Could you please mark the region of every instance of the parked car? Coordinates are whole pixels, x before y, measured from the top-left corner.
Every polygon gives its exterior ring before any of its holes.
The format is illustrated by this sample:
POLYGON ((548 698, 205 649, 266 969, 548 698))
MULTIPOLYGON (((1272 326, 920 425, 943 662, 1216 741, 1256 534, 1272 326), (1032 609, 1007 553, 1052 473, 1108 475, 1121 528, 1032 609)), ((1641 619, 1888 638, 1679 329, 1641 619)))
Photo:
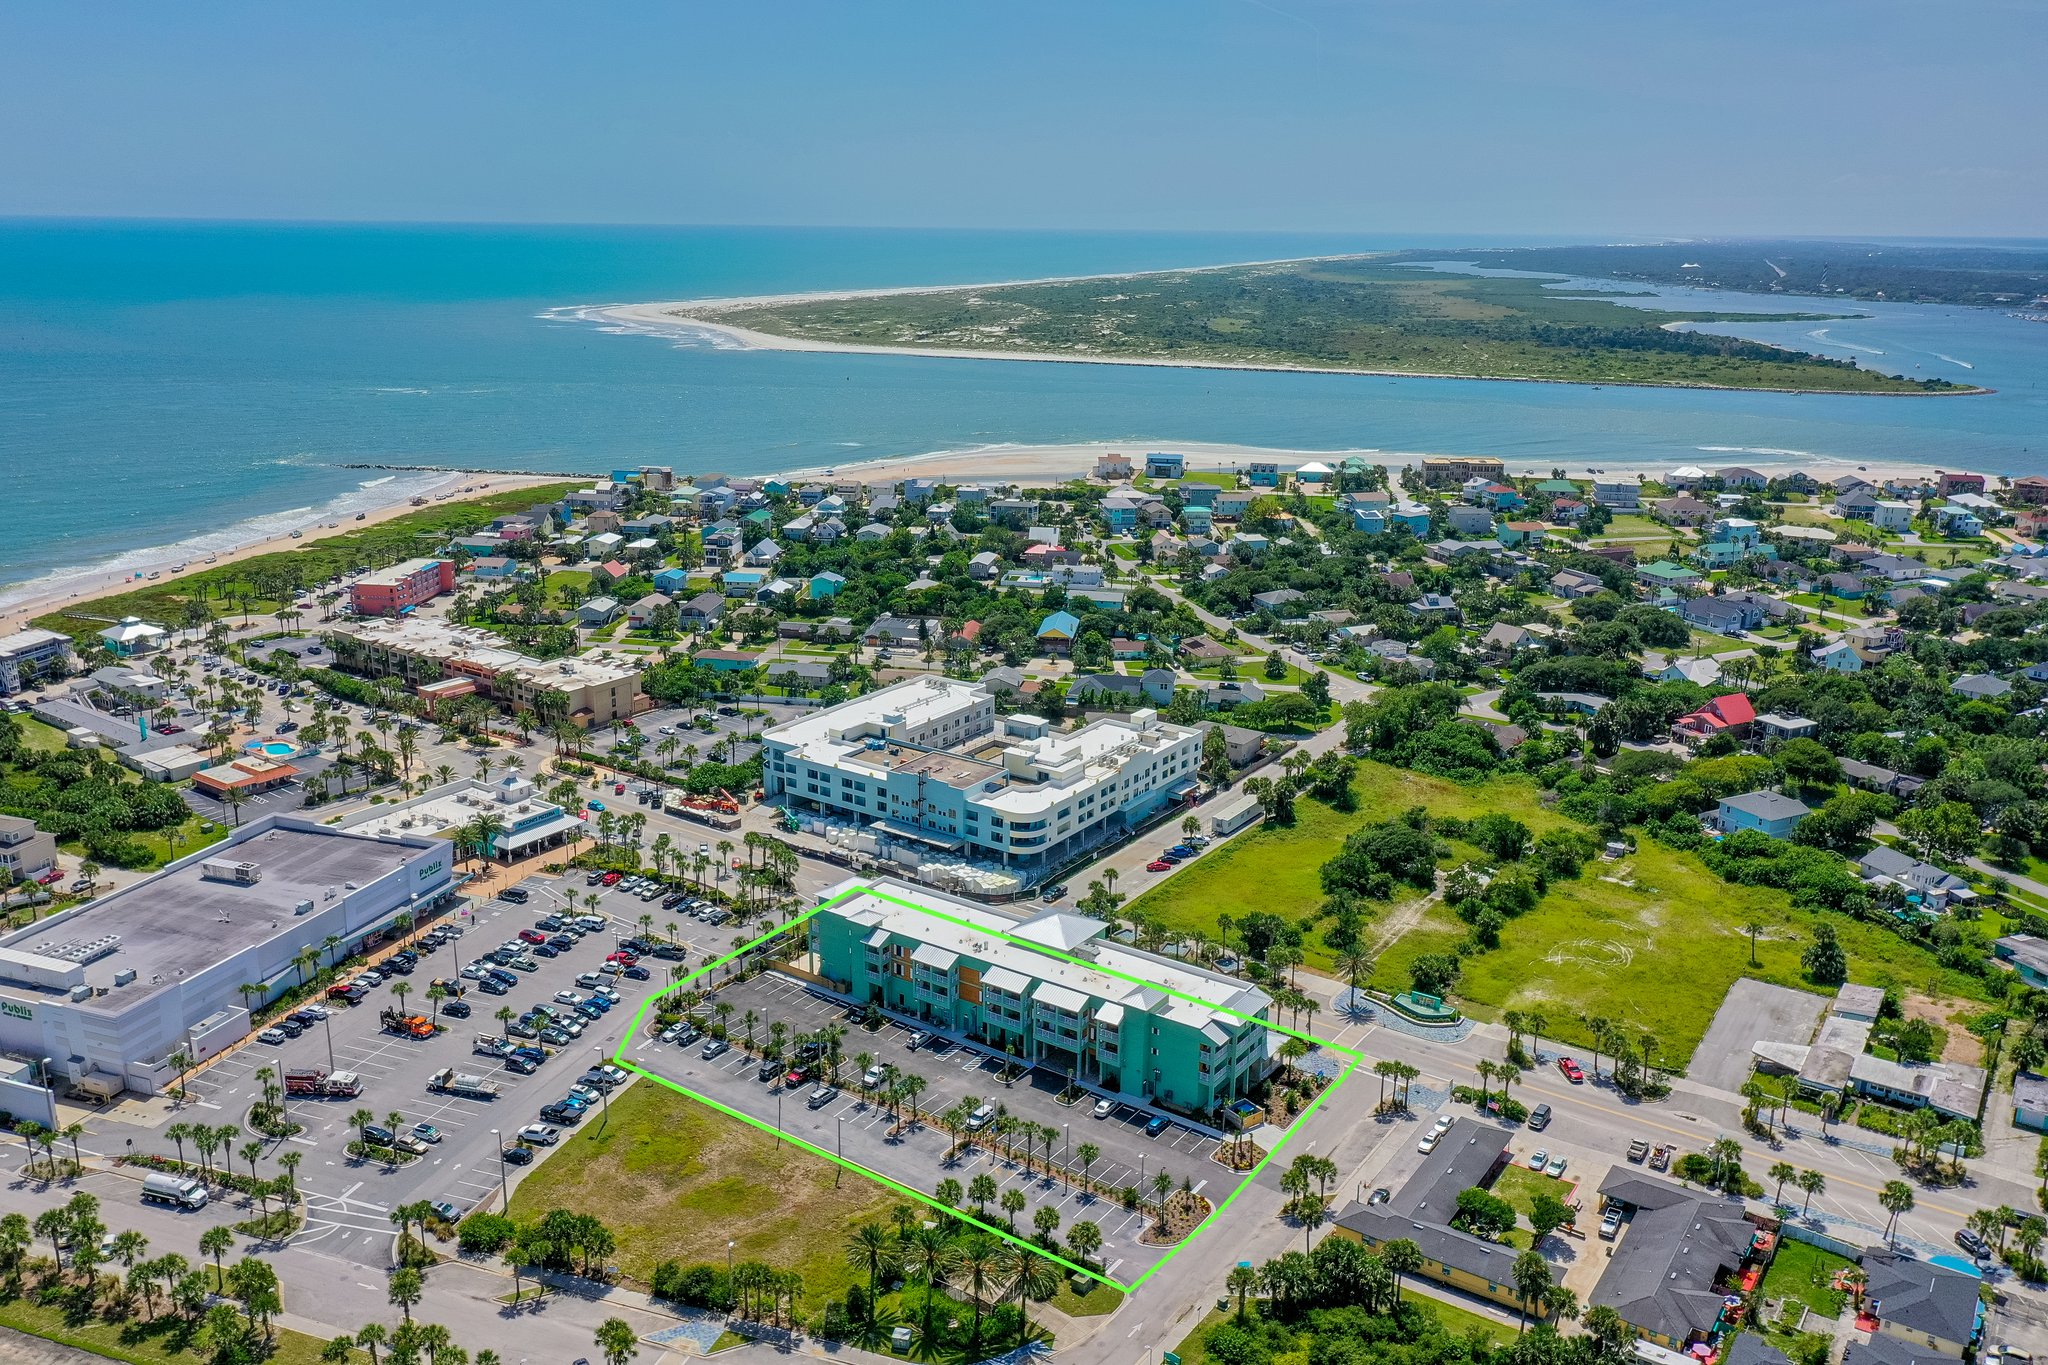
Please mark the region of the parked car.
POLYGON ((1166 1115, 1155 1115, 1145 1126, 1144 1133, 1149 1138, 1156 1138, 1165 1132, 1171 1125, 1171 1121, 1166 1115))
POLYGON ((534 1157, 532 1149, 524 1145, 515 1144, 502 1150, 502 1159, 508 1164, 521 1166, 532 1163, 534 1157))
POLYGON ((1619 1206, 1610 1206, 1602 1216, 1598 1229, 1599 1238, 1610 1241, 1617 1238, 1623 1215, 1619 1206))
POLYGON ((1092 1114, 1095 1119, 1107 1119, 1114 1111, 1116 1107, 1116 1102, 1108 1098, 1102 1098, 1097 1101, 1093 1107, 1092 1114))
POLYGON ((1982 1237, 1970 1229, 1964 1228, 1956 1230, 1954 1241, 1975 1259, 1988 1259, 1992 1254, 1992 1250, 1982 1237))
POLYGON ((288 1040, 289 1035, 281 1028, 273 1026, 264 1030, 258 1035, 261 1042, 272 1045, 281 1045, 288 1040))
POLYGON ((1427 1155, 1433 1152, 1441 1139, 1441 1131, 1432 1130, 1423 1135, 1419 1141, 1417 1149, 1420 1153, 1427 1155))
POLYGON ((1146 864, 1145 871, 1157 873, 1170 870, 1173 864, 1163 859, 1156 859, 1146 864))
POLYGON ((1527 1121, 1530 1129, 1540 1131, 1548 1127, 1552 1117, 1551 1106, 1547 1103, 1541 1103, 1531 1110, 1527 1121))
POLYGON ((1584 1084, 1584 1071, 1572 1057, 1564 1057, 1559 1060, 1558 1065, 1560 1071, 1571 1084, 1584 1084))

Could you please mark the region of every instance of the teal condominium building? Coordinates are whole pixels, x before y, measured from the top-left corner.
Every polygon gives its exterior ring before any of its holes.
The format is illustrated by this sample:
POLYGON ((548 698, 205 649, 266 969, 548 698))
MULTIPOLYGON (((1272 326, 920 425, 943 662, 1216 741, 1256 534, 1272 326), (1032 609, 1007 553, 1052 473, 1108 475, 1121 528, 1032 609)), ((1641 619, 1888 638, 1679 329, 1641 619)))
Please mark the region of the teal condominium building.
POLYGON ((808 923, 816 972, 847 997, 920 1022, 933 1030, 1054 1071, 1101 1093, 1203 1116, 1252 1090, 1274 1068, 1275 1040, 1266 1022, 1273 1002, 1261 989, 1234 978, 1108 940, 1104 922, 1057 910, 1023 918, 900 883, 855 879, 824 892, 820 900, 846 899, 815 914, 808 923))

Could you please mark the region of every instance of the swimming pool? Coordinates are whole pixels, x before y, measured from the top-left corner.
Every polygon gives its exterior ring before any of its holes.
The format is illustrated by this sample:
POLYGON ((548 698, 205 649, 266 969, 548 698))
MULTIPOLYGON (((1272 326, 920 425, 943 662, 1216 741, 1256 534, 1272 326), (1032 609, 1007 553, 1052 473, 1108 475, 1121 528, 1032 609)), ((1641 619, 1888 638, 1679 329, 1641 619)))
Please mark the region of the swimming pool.
POLYGON ((295 745, 281 741, 272 741, 252 740, 245 745, 245 750, 262 753, 272 758, 288 758, 297 754, 298 750, 295 745))

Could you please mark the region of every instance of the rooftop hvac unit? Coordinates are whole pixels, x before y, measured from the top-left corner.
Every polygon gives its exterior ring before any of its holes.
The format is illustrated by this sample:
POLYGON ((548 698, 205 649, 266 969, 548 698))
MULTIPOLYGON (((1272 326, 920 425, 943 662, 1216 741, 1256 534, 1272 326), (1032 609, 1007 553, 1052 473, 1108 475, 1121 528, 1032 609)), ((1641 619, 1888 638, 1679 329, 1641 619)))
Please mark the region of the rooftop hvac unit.
POLYGON ((69 999, 74 1002, 80 1002, 92 998, 94 993, 92 987, 86 983, 72 986, 69 992, 69 999))
POLYGON ((260 880, 261 872, 260 866, 257 862, 222 858, 205 860, 200 865, 202 878, 240 885, 254 885, 260 880))
POLYGON ((119 970, 114 974, 113 983, 115 987, 122 987, 133 983, 137 977, 137 971, 132 968, 124 968, 119 970))
POLYGON ((293 913, 296 917, 311 913, 315 909, 314 902, 310 899, 300 899, 295 905, 293 913))
POLYGON ((119 935, 108 935, 89 941, 43 942, 31 950, 39 955, 80 965, 91 963, 118 950, 122 941, 119 935))

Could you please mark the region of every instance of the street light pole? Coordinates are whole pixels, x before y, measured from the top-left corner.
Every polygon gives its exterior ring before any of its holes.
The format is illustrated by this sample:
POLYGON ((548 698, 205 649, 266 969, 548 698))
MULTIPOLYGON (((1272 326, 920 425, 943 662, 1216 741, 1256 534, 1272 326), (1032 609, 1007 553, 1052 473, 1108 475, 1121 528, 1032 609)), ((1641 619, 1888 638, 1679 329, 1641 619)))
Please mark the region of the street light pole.
POLYGON ((330 1075, 336 1069, 331 1032, 331 1008, 324 1005, 322 1019, 328 1054, 330 1075))
MULTIPOLYGON (((843 1163, 843 1151, 844 1129, 847 1115, 843 1111, 838 1120, 837 1129, 837 1154, 843 1163)), ((835 1168, 835 1189, 839 1186, 844 1168, 842 1164, 835 1168)))
POLYGON ((728 1240, 728 1274, 729 1280, 733 1270, 733 1255, 736 1242, 732 1240, 728 1240))
POLYGON ((509 1194, 503 1145, 500 1130, 495 1128, 490 1130, 497 1148, 499 1158, 501 1191, 501 1211, 509 1214, 509 1194))
MULTIPOLYGON (((608 1106, 609 1088, 599 1084, 598 1088, 601 1098, 601 1106, 602 1110, 601 1125, 608 1125, 608 1106)), ((602 1046, 594 1046, 593 1050, 598 1060, 598 1067, 600 1071, 605 1064, 602 1046)))

